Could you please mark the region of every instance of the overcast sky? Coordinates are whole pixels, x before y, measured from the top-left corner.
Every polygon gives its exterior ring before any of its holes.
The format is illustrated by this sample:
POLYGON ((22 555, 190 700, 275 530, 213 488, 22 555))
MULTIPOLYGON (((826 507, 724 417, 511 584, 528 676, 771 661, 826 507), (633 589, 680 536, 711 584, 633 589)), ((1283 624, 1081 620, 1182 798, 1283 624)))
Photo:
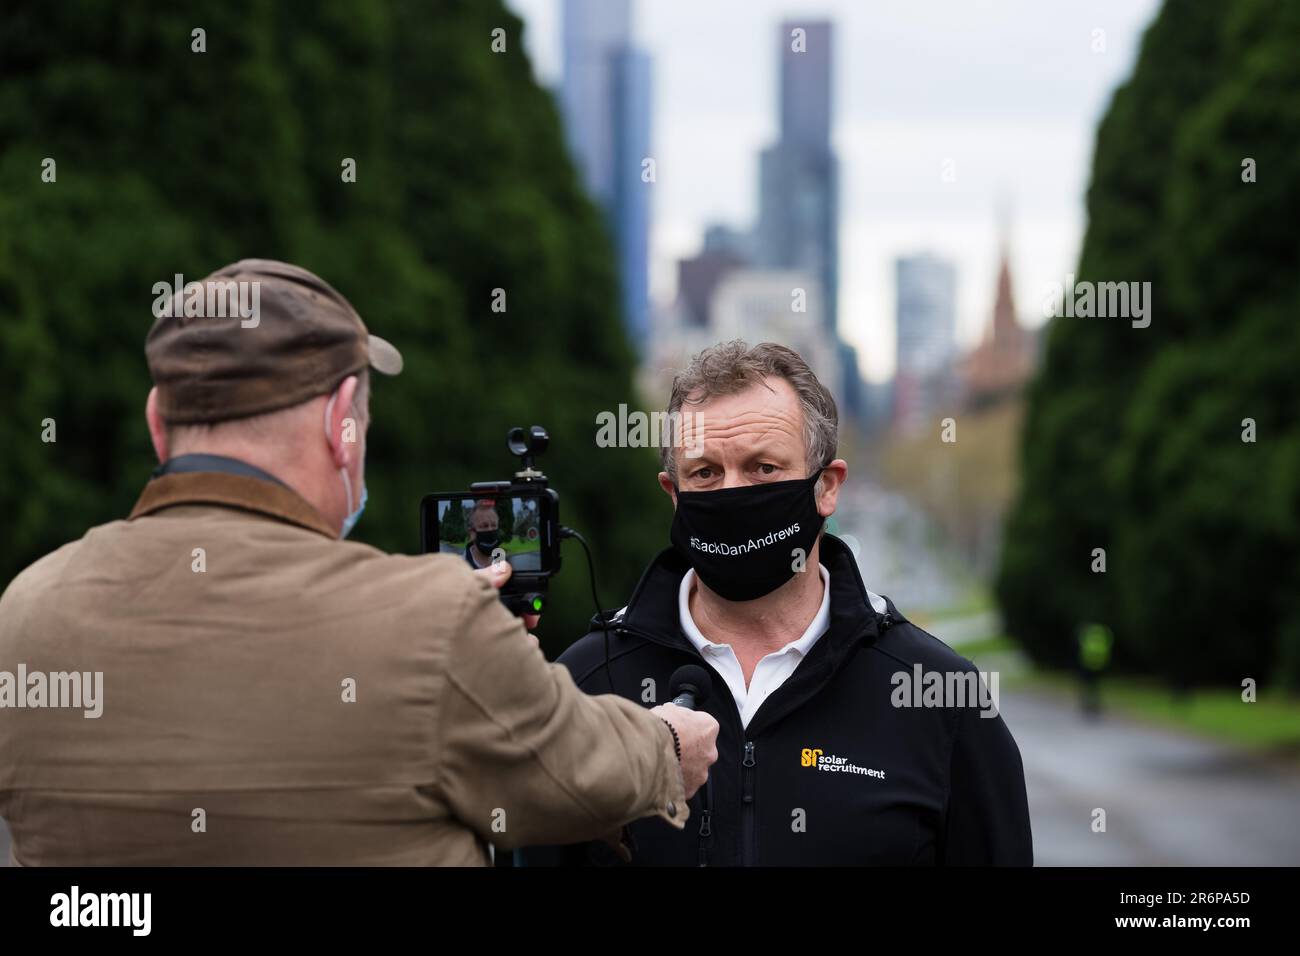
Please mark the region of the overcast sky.
MULTIPOLYGON (((1085 222, 1083 205, 1096 125, 1114 90, 1130 73, 1142 32, 1160 5, 1152 0, 634 0, 637 40, 654 58, 652 150, 659 176, 652 195, 651 280, 655 301, 669 301, 675 291, 675 261, 698 250, 706 224, 717 221, 746 228, 756 219, 758 152, 777 137, 777 25, 787 19, 830 19, 834 24, 834 142, 841 168, 840 324, 846 339, 859 348, 863 373, 879 382, 892 373, 894 361, 895 257, 927 249, 954 260, 958 270, 958 329, 963 344, 975 342, 991 311, 997 264, 999 202, 1010 207, 1012 264, 1019 315, 1029 326, 1043 323, 1041 304, 1046 288, 1074 269, 1085 222), (944 183, 940 173, 951 158, 957 181, 944 183), (1105 50, 1093 52, 1101 30, 1105 50)), ((560 0, 506 0, 526 21, 526 43, 541 83, 556 88, 561 74, 560 0)))

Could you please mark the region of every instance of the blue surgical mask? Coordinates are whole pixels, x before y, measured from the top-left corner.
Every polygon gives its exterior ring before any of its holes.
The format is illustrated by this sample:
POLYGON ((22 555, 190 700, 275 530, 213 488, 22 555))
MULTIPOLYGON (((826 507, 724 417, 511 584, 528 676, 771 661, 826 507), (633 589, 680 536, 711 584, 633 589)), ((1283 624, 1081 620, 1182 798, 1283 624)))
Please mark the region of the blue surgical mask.
MULTIPOLYGON (((347 538, 364 512, 368 497, 368 487, 363 483, 360 500, 355 509, 348 514, 343 523, 341 538, 347 538)), ((350 480, 345 469, 339 469, 344 481, 348 504, 351 505, 352 497, 350 480)))

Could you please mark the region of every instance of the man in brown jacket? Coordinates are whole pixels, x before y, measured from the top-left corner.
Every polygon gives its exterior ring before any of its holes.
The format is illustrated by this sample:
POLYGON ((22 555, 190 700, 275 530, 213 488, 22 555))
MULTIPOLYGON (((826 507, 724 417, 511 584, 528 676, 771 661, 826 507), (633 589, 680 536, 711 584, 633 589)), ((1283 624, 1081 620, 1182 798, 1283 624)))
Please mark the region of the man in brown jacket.
POLYGON ((305 269, 269 260, 243 260, 158 301, 145 349, 154 383, 145 412, 160 465, 128 519, 97 527, 23 571, 0 598, 0 813, 12 831, 12 862, 25 865, 486 864, 489 848, 615 836, 630 821, 653 815, 682 828, 689 799, 716 758, 714 718, 665 704, 650 710, 613 696, 586 697, 561 666, 548 664, 522 624, 495 597, 510 567, 472 571, 459 555, 400 556, 343 540, 363 508, 368 369, 395 375, 402 366, 398 350, 371 334, 341 294, 305 269))

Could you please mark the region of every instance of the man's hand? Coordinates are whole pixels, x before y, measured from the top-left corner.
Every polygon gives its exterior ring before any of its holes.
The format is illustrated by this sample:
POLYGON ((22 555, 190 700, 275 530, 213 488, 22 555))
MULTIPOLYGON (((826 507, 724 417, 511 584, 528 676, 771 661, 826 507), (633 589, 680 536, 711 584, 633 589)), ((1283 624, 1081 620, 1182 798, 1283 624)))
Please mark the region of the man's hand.
POLYGON ((685 794, 688 799, 706 782, 709 768, 718 758, 716 740, 720 725, 712 716, 704 712, 689 710, 670 703, 652 707, 651 712, 668 722, 676 731, 681 745, 681 765, 685 794))
MULTIPOLYGON (((513 567, 506 561, 498 561, 484 568, 476 569, 474 573, 487 577, 498 590, 511 578, 513 567)), ((526 627, 530 631, 537 626, 540 620, 540 615, 534 614, 521 615, 526 627)), ((530 633, 530 637, 536 642, 538 638, 530 633)))

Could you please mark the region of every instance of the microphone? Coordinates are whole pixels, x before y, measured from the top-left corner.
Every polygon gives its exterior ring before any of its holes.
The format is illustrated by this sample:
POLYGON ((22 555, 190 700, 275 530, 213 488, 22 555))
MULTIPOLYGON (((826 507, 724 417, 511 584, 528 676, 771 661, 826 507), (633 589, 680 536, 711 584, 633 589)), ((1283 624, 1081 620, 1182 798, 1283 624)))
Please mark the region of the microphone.
POLYGON ((671 676, 669 686, 672 697, 671 703, 689 710, 694 710, 708 700, 712 687, 712 683, 709 673, 701 666, 690 664, 677 668, 671 676))

